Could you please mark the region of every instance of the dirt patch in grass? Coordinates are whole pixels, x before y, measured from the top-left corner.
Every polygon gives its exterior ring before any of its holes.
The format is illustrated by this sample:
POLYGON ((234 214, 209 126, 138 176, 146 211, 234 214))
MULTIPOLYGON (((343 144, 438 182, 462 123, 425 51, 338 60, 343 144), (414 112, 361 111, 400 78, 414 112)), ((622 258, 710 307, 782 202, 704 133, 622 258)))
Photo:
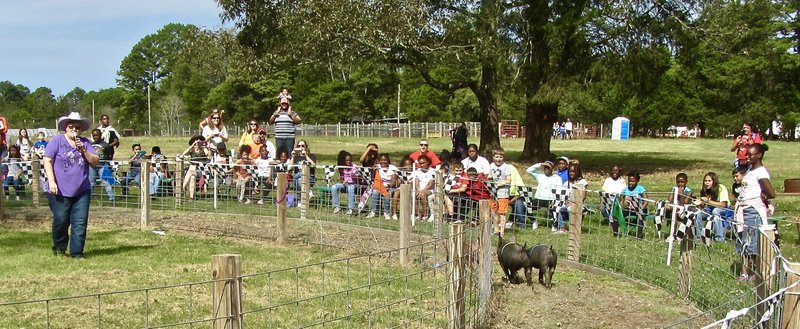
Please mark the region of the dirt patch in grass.
MULTIPOLYGON (((612 274, 605 274, 600 271, 589 272, 560 263, 553 278, 553 287, 549 290, 536 282, 532 287, 525 284, 509 284, 498 269, 493 274, 493 295, 491 319, 486 325, 490 328, 661 328, 690 317, 700 312, 690 304, 665 291, 612 274)), ((696 319, 695 325, 711 323, 713 319, 696 319)), ((524 273, 520 270, 519 275, 524 278, 524 273)), ((499 264, 495 262, 495 268, 499 269, 499 264)), ((534 271, 534 281, 538 272, 534 271)))

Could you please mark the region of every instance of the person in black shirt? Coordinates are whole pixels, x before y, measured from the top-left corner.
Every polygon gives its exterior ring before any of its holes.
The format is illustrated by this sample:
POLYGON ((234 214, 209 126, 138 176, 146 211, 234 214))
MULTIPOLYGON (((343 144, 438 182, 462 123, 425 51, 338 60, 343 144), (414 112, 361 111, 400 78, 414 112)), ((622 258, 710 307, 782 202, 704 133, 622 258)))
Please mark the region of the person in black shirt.
POLYGON ((94 129, 91 133, 92 138, 91 145, 94 149, 100 161, 99 165, 95 167, 90 167, 89 172, 89 180, 93 187, 98 184, 104 187, 110 201, 114 201, 114 193, 111 185, 115 183, 109 162, 112 159, 114 152, 113 148, 102 138, 102 133, 100 129, 94 129))

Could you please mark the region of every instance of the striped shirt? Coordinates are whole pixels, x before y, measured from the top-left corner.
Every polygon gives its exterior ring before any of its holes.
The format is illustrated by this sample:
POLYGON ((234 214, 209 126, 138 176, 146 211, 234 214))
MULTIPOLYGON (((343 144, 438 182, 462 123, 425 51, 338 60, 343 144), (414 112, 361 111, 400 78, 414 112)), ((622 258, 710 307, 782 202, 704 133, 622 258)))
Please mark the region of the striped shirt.
POLYGON ((291 138, 295 137, 295 133, 296 129, 293 120, 286 111, 281 111, 275 120, 274 124, 275 138, 291 138))

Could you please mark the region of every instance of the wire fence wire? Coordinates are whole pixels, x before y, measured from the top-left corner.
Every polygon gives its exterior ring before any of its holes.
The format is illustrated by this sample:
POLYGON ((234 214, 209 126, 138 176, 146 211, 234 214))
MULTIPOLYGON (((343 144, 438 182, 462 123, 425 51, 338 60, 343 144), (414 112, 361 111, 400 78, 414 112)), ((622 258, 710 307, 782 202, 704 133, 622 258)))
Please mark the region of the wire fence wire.
MULTIPOLYGON (((371 187, 372 168, 358 168, 363 177, 350 194, 347 187, 332 189, 340 180, 337 166, 318 165, 315 169, 276 163, 267 169, 244 165, 212 164, 179 159, 144 165, 153 168, 130 177, 131 165, 126 161, 106 163, 108 170, 95 182, 92 205, 101 212, 113 213, 126 212, 127 216, 111 216, 113 222, 135 226, 147 218, 150 226, 277 241, 277 202, 286 200, 287 217, 293 219, 287 233, 291 241, 355 250, 359 257, 237 277, 243 301, 241 316, 244 324, 259 327, 305 327, 329 324, 363 327, 441 327, 451 320, 446 315, 447 289, 453 282, 444 271, 452 260, 447 256, 448 226, 446 220, 458 220, 469 224, 478 218, 478 200, 492 197, 492 182, 484 181, 486 190, 451 194, 454 179, 440 171, 431 197, 411 198, 412 246, 408 250, 411 265, 398 265, 401 224, 396 218, 403 206, 390 188, 389 196, 377 195, 371 187), (278 175, 286 175, 289 182, 285 189, 277 188, 278 175)), ((575 218, 570 205, 580 203, 579 262, 610 270, 664 289, 693 302, 702 311, 688 319, 664 326, 697 327, 725 318, 733 310, 747 310, 734 320, 734 326, 752 327, 765 312, 754 306, 766 297, 760 290, 775 292, 786 288, 787 271, 778 245, 774 250, 775 257, 753 267, 776 268, 765 284, 738 280, 742 270, 742 255, 735 253, 736 231, 727 229, 722 241, 695 240, 695 224, 681 226, 686 220, 660 210, 674 197, 674 192, 650 192, 647 206, 625 212, 626 228, 609 215, 608 200, 598 191, 587 191, 585 200, 578 201, 568 192, 558 207, 551 200, 543 203, 535 201, 536 187, 520 187, 510 201, 507 235, 551 245, 565 257, 575 236, 558 230, 559 216, 568 230, 575 218)), ((208 303, 210 289, 196 289, 200 283, 0 305, 7 314, 25 314, 20 326, 30 323, 48 323, 60 313, 69 314, 75 309, 55 305, 76 300, 96 300, 97 323, 104 324, 113 312, 123 309, 139 315, 126 317, 137 327, 175 326, 210 321, 210 306, 195 307, 198 302, 208 303), (151 307, 167 300, 173 301, 169 311, 153 311, 151 307), (162 298, 150 297, 180 288, 189 292, 164 294, 162 298)), ((487 294, 478 288, 487 277, 478 277, 478 266, 492 266, 487 262, 464 272, 469 285, 465 295, 469 327, 480 325, 487 294)), ((28 179, 17 202, 11 194, 4 207, 46 205, 38 163, 21 163, 28 179)), ((479 258, 479 229, 492 230, 490 223, 464 231, 471 259, 479 258)), ((796 224, 796 210, 784 210, 772 219, 796 224)), ((409 182, 413 168, 400 168, 397 174, 409 182)), ((696 231, 708 235, 705 220, 696 231)), ((477 180, 466 178, 470 187, 477 180)))

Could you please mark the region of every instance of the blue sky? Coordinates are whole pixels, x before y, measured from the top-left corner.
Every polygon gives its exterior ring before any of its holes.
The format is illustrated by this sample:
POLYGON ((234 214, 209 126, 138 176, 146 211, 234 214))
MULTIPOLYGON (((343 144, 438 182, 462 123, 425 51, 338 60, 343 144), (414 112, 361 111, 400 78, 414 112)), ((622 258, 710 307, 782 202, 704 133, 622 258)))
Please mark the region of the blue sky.
POLYGON ((57 98, 78 86, 86 91, 116 87, 117 71, 122 60, 139 40, 148 34, 152 34, 168 23, 192 24, 209 29, 215 29, 221 26, 219 15, 221 11, 214 0, 0 0, 0 6, 4 13, 0 21, 2 36, 0 40, 0 80, 25 85, 32 91, 39 87, 49 87, 57 98))

